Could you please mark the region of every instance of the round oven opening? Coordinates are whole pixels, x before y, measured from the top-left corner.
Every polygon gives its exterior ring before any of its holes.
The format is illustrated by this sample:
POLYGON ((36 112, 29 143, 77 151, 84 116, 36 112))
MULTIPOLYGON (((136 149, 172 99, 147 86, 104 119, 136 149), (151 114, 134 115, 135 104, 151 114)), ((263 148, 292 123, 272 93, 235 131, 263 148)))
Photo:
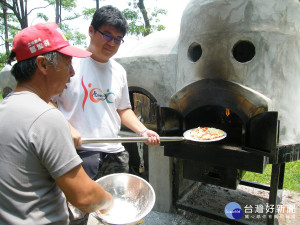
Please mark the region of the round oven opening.
POLYGON ((249 41, 241 40, 243 41, 239 41, 233 46, 232 53, 233 56, 238 62, 245 63, 251 60, 255 55, 255 48, 254 44, 249 41))
POLYGON ((190 61, 195 62, 199 60, 202 55, 202 49, 200 44, 194 42, 194 43, 191 44, 188 49, 188 57, 190 61))

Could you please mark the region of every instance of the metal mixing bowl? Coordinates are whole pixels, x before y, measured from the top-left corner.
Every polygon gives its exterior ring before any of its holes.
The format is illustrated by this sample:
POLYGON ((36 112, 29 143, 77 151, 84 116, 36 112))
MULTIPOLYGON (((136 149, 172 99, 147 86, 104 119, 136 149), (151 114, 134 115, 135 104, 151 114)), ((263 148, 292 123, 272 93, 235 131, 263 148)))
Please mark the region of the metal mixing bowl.
POLYGON ((131 174, 121 173, 115 173, 117 174, 108 175, 101 178, 96 181, 98 183, 107 191, 112 194, 114 200, 114 204, 112 209, 106 214, 96 213, 92 213, 93 216, 105 224, 131 225, 138 224, 152 209, 154 205, 155 201, 155 193, 151 185, 145 180, 137 176, 131 174))

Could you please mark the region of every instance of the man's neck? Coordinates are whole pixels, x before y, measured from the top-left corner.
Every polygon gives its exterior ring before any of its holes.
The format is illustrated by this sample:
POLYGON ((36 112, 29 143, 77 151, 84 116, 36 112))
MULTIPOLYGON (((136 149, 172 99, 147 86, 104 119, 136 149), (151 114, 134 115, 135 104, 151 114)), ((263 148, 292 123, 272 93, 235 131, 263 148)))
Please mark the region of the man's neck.
POLYGON ((33 85, 29 82, 24 82, 26 83, 21 83, 17 84, 17 86, 14 91, 15 92, 24 92, 26 91, 31 92, 37 95, 43 100, 46 102, 49 102, 50 100, 50 98, 49 97, 45 95, 45 93, 42 89, 42 88, 35 85, 33 85))

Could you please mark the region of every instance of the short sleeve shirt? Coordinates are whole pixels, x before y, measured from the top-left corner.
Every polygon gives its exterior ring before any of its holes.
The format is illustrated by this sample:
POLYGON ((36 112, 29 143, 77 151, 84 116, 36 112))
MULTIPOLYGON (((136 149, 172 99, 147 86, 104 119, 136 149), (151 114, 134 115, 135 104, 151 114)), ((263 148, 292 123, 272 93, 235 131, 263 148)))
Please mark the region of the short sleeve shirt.
POLYGON ((79 165, 82 161, 76 152, 67 122, 59 110, 49 105, 34 94, 29 92, 17 92, 11 94, 0 103, 0 116, 1 120, 0 133, 0 211, 0 224, 68 224, 68 213, 66 205, 66 199, 54 179, 63 175, 75 167, 79 165))

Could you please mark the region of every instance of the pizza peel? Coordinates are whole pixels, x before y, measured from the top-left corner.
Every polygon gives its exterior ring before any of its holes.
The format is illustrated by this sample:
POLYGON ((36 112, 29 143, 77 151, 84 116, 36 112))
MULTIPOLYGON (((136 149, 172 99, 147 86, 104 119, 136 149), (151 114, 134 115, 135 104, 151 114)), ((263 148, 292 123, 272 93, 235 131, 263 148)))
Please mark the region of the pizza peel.
MULTIPOLYGON (((120 137, 116 138, 82 138, 82 142, 83 144, 94 143, 132 143, 143 142, 147 142, 149 138, 147 137, 120 137)), ((224 132, 224 136, 222 136, 222 137, 210 140, 201 140, 190 136, 190 133, 192 129, 188 129, 190 130, 185 131, 183 135, 183 137, 179 136, 164 137, 160 137, 160 141, 163 142, 167 142, 184 141, 203 142, 212 142, 219 141, 223 139, 227 136, 227 133, 223 131, 224 132)))

